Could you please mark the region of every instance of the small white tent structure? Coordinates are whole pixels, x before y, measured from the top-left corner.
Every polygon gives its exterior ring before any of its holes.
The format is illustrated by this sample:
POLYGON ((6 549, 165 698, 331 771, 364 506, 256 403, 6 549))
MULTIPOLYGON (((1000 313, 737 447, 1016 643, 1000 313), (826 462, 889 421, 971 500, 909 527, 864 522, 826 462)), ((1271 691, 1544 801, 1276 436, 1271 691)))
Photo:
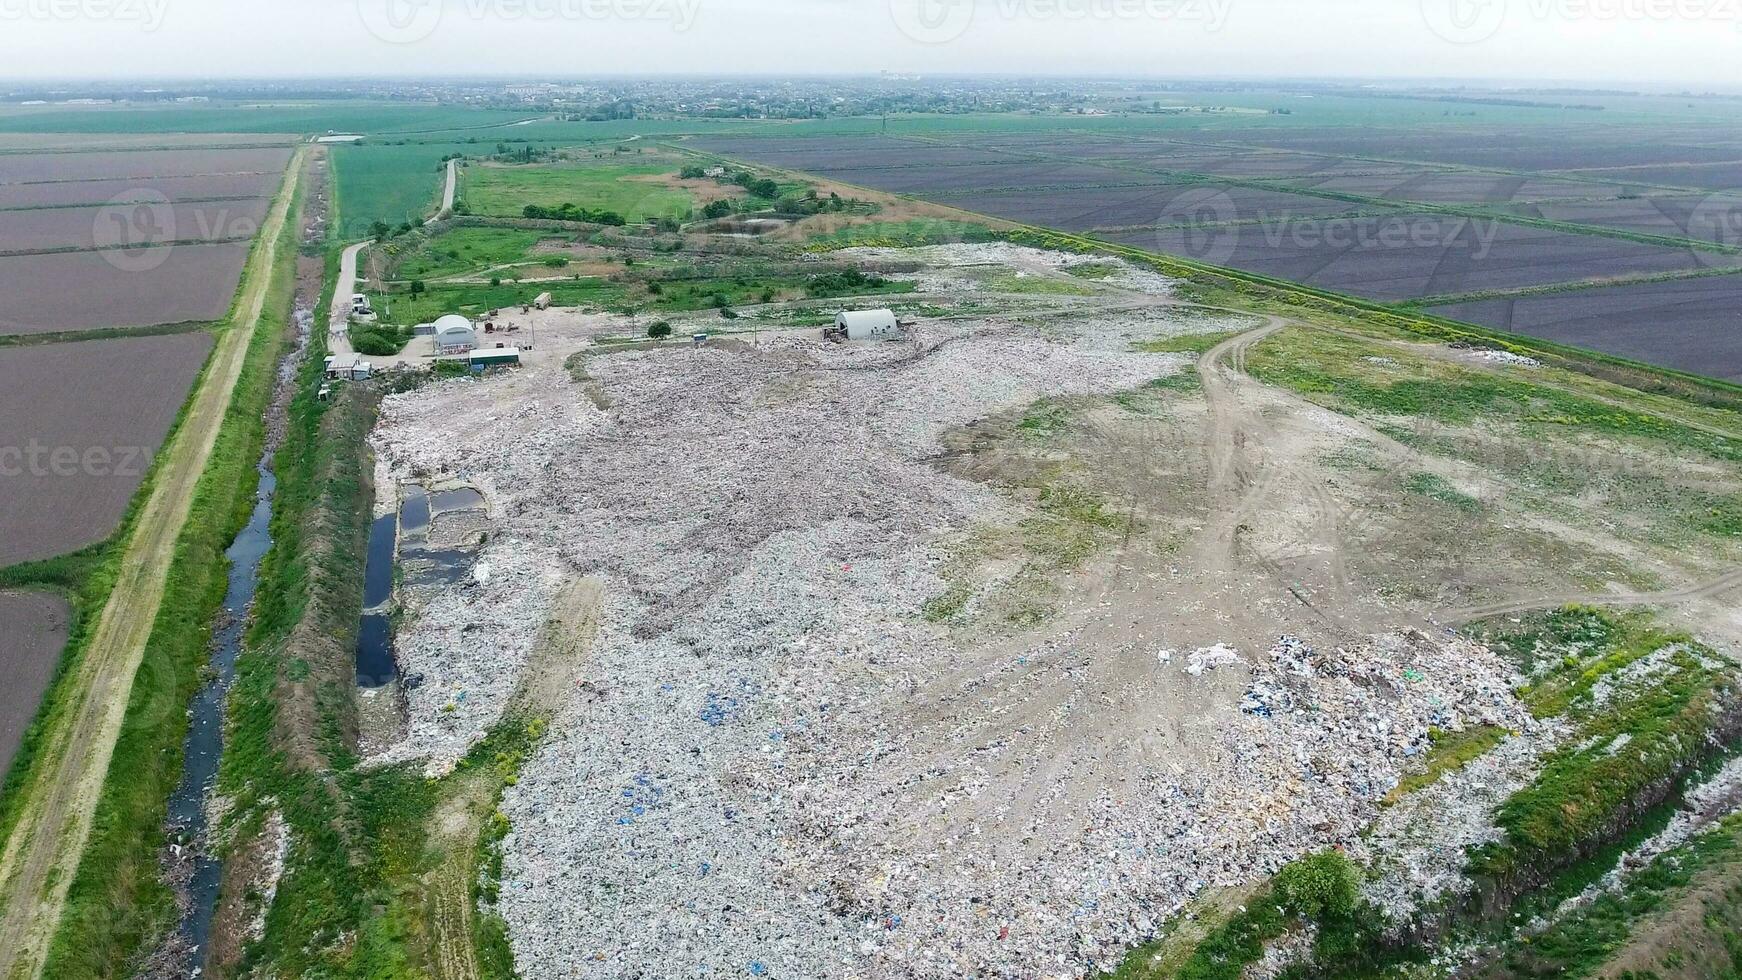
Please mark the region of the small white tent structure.
POLYGON ((835 338, 853 341, 880 340, 894 340, 902 338, 896 315, 889 309, 842 311, 837 314, 833 331, 835 338))
POLYGON ((434 325, 434 342, 437 353, 459 353, 468 352, 477 347, 477 335, 473 324, 464 316, 449 314, 438 319, 434 325))

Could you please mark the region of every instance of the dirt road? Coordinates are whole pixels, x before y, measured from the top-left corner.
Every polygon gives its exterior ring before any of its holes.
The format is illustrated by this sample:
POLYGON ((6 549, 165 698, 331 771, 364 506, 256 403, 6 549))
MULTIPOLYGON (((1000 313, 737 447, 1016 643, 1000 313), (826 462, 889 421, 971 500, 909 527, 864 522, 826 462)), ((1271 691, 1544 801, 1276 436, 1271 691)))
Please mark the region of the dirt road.
POLYGON ((1202 569, 1223 576, 1239 574, 1240 535, 1266 520, 1276 509, 1275 497, 1307 501, 1303 512, 1309 519, 1301 543, 1320 555, 1324 566, 1310 584, 1299 582, 1275 562, 1255 553, 1244 557, 1262 567, 1304 607, 1331 627, 1348 628, 1346 554, 1343 507, 1319 482, 1302 478, 1270 455, 1270 448, 1279 442, 1274 425, 1242 395, 1242 386, 1257 384, 1245 373, 1245 356, 1252 347, 1289 324, 1282 318, 1270 315, 1262 325, 1226 340, 1202 354, 1197 365, 1207 404, 1211 512, 1197 552, 1202 569))
POLYGON ((1732 589, 1742 588, 1742 569, 1735 569, 1714 579, 1685 588, 1655 592, 1575 593, 1536 597, 1449 611, 1441 617, 1447 625, 1461 625, 1477 620, 1498 616, 1553 609, 1568 605, 1599 605, 1611 607, 1630 607, 1660 605, 1674 605, 1699 599, 1716 597, 1732 589))
POLYGON ((349 353, 351 349, 345 334, 333 332, 347 324, 358 275, 359 258, 361 251, 373 242, 365 241, 347 247, 341 255, 340 266, 329 310, 329 352, 335 354, 349 353))
POLYGON ((246 269, 232 325, 221 334, 202 382, 171 445, 166 449, 152 489, 136 521, 113 588, 75 673, 65 710, 43 740, 36 766, 20 791, 26 800, 0 861, 0 977, 10 980, 39 977, 86 843, 134 683, 160 607, 177 540, 188 517, 196 486, 212 453, 253 338, 262 323, 272 272, 279 258, 279 238, 289 214, 306 151, 298 149, 246 269))
POLYGON ((436 216, 438 219, 452 214, 455 206, 457 186, 457 160, 450 160, 447 165, 446 181, 442 204, 436 216))

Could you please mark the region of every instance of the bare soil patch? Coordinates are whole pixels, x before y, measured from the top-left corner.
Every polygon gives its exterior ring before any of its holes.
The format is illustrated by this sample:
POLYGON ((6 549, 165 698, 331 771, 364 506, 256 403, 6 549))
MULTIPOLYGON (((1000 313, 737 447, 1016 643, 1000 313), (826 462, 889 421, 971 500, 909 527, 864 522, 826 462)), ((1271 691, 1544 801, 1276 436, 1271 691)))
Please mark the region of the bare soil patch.
MULTIPOLYGON (((225 198, 270 198, 280 178, 278 174, 226 174, 182 177, 154 178, 148 181, 120 179, 0 185, 0 209, 24 209, 50 207, 89 206, 136 201, 183 201, 225 198)), ((7 216, 8 225, 15 216, 7 216)))
POLYGON ((0 774, 7 770, 26 730, 38 709, 68 636, 70 612, 65 601, 55 595, 33 592, 0 592, 0 634, 7 638, 0 646, 0 673, 7 681, 0 693, 0 774))
POLYGON ((29 154, 0 154, 0 184, 115 179, 142 179, 217 174, 265 173, 282 174, 293 152, 288 146, 238 149, 181 149, 110 152, 29 154))
POLYGON ((249 243, 184 245, 135 251, 54 253, 0 258, 0 335, 212 321, 222 318, 228 310, 249 251, 249 243))
POLYGON ((87 249, 111 247, 114 242, 117 226, 149 216, 153 240, 161 242, 216 242, 252 239, 271 202, 266 197, 241 200, 195 204, 145 205, 125 204, 84 207, 23 210, 7 214, 0 235, 0 252, 80 248, 87 249))
POLYGON ((7 431, 0 438, 0 506, 0 566, 66 553, 102 540, 113 532, 163 440, 214 343, 210 333, 192 333, 0 349, 0 417, 8 420, 7 431))

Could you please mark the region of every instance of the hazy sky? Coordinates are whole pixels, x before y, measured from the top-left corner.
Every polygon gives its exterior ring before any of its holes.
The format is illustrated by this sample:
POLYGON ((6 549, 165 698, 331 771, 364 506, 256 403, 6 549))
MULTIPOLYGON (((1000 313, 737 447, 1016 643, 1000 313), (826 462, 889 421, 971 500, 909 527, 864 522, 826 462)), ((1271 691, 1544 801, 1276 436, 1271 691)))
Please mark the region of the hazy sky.
POLYGON ((1742 88, 1742 0, 0 0, 0 77, 486 74, 959 72, 1362 77, 1444 77, 1581 80, 1601 84, 1657 81, 1720 88, 1742 88))

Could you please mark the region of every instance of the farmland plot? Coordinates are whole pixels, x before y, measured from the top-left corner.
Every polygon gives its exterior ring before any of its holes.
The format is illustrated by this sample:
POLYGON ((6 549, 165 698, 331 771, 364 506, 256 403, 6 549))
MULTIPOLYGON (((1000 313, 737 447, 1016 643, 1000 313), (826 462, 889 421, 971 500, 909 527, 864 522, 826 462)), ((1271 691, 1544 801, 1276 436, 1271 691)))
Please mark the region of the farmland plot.
POLYGON ((1588 130, 1546 131, 1540 128, 1505 127, 1425 132, 1418 130, 1392 132, 1356 129, 1264 133, 1242 141, 1270 146, 1333 154, 1516 170, 1551 170, 1710 162, 1735 159, 1735 150, 1663 142, 1661 133, 1640 135, 1637 139, 1623 139, 1611 131, 1594 138, 1588 130))
MULTIPOLYGON (((1713 191, 1742 189, 1742 161, 1731 160, 1721 163, 1680 166, 1637 167, 1620 170, 1593 169, 1578 171, 1573 174, 1594 179, 1634 182, 1658 186, 1694 188, 1713 191)), ((1738 151, 1726 150, 1725 155, 1733 155, 1738 151)))
POLYGON ((852 137, 785 140, 764 140, 736 137, 704 137, 690 140, 686 145, 716 153, 753 160, 782 168, 826 172, 831 168, 850 167, 860 168, 914 166, 945 166, 965 164, 993 164, 1011 161, 1011 156, 971 147, 953 146, 879 137, 852 137))
POLYGON ((292 151, 288 146, 238 149, 185 149, 115 152, 24 154, 0 154, 0 184, 113 179, 140 179, 238 173, 283 173, 292 151))
POLYGON ((8 429, 0 444, 0 566, 58 555, 101 541, 114 531, 215 341, 207 332, 152 336, 0 349, 0 417, 8 420, 8 429))
POLYGON ((91 251, 0 257, 0 335, 34 333, 217 320, 227 313, 250 247, 245 243, 190 245, 117 252, 91 251))
MULTIPOLYGON (((281 179, 278 173, 257 173, 154 178, 147 180, 120 179, 14 184, 0 184, 0 209, 21 209, 101 205, 136 201, 155 202, 166 200, 172 202, 271 197, 281 179)), ((11 224, 12 217, 0 218, 0 231, 11 224)))
POLYGON ((1176 229, 1108 236, 1125 244, 1189 257, 1376 300, 1391 301, 1621 276, 1699 269, 1708 261, 1735 262, 1733 256, 1695 255, 1693 251, 1588 235, 1561 233, 1485 220, 1424 213, 1352 219, 1305 219, 1217 229, 1176 229))
POLYGON ((836 180, 893 193, 935 194, 974 189, 1041 188, 1063 185, 1161 184, 1167 182, 1164 177, 1083 164, 1013 162, 987 165, 933 166, 928 164, 886 168, 833 168, 819 171, 836 180))
POLYGON ((83 208, 58 208, 17 211, 0 218, 0 253, 76 248, 92 249, 112 246, 142 223, 148 224, 153 240, 161 242, 219 242, 251 239, 257 231, 271 201, 265 197, 234 201, 169 205, 140 203, 83 208))
POLYGON ((1129 140, 1078 138, 1062 138, 1054 136, 1014 141, 979 139, 973 140, 971 145, 1000 149, 1012 153, 1030 153, 1087 160, 1125 160, 1180 151, 1181 144, 1168 141, 1135 139, 1129 140))
POLYGON ((1016 187, 1033 188, 1064 186, 1097 186, 1123 184, 1161 184, 1173 182, 1169 177, 1085 163, 1051 162, 1015 162, 1004 164, 939 168, 931 172, 936 186, 957 189, 999 189, 1016 187))
POLYGON ((1249 188, 1207 184, 1176 184, 1153 187, 1040 190, 1009 192, 966 193, 949 198, 950 203, 965 209, 1011 220, 1072 231, 1084 231, 1101 227, 1163 227, 1191 223, 1240 221, 1341 214, 1357 207, 1345 202, 1249 188))
POLYGON ((0 634, 7 638, 0 646, 0 676, 6 677, 6 684, 0 687, 0 774, 7 770, 53 676, 57 662, 68 636, 69 611, 66 603, 57 596, 36 592, 0 592, 0 634))
POLYGON ((76 151, 115 150, 141 150, 185 147, 190 148, 247 147, 292 144, 299 138, 295 134, 211 133, 41 133, 7 132, 0 134, 0 152, 37 152, 53 150, 76 151))
POLYGON ((1461 172, 1429 172, 1413 174, 1333 176, 1294 184, 1316 190, 1380 198, 1402 202, 1410 201, 1437 204, 1479 204, 1614 196, 1620 188, 1608 185, 1510 175, 1461 172))
POLYGON ((1196 148, 1175 150, 1167 153, 1130 158, 1130 162, 1143 168, 1213 174, 1226 177, 1259 179, 1324 176, 1346 173, 1407 172, 1409 168, 1397 165, 1346 160, 1330 157, 1302 154, 1196 148))
POLYGON ((633 222, 658 217, 686 217, 694 202, 689 191, 637 178, 656 177, 677 169, 665 164, 634 164, 578 167, 571 165, 498 166, 469 166, 462 180, 463 199, 478 214, 518 217, 528 205, 556 208, 568 204, 586 208, 612 211, 633 222))
POLYGON ((1432 313, 1489 327, 1597 350, 1631 359, 1742 383, 1742 276, 1719 277, 1594 288, 1580 291, 1466 303, 1432 308, 1432 313))
POLYGON ((1704 196, 1689 195, 1681 196, 1666 196, 1618 199, 1609 201, 1551 202, 1520 206, 1511 210, 1523 215, 1557 221, 1598 226, 1669 237, 1680 237, 1723 244, 1742 244, 1736 240, 1736 229, 1727 227, 1733 216, 1742 212, 1742 197, 1728 208, 1704 196))

